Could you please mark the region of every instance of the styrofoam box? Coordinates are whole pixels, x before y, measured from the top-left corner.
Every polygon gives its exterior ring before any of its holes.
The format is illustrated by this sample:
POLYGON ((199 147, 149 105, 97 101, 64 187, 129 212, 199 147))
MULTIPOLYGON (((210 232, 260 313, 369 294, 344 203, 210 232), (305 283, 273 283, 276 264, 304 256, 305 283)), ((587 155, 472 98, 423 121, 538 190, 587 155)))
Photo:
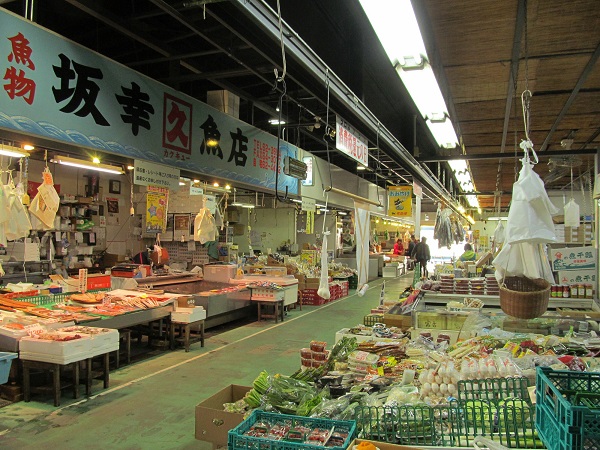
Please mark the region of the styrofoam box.
POLYGON ((229 283, 229 280, 235 277, 237 269, 236 265, 229 264, 223 265, 210 264, 204 265, 203 272, 205 281, 211 281, 216 282, 229 283))
POLYGON ((60 356, 66 356, 78 354, 83 354, 92 348, 91 338, 83 335, 81 338, 68 341, 57 341, 38 339, 27 336, 22 338, 19 345, 20 351, 32 353, 39 353, 60 356))
POLYGON ((81 326, 69 327, 66 329, 63 328, 56 331, 62 331, 84 335, 91 339, 91 349, 101 349, 107 346, 111 346, 118 345, 119 339, 119 333, 117 329, 97 328, 81 326), (70 327, 73 331, 67 331, 70 327))
POLYGON ((205 319, 206 317, 206 310, 201 307, 196 307, 194 308, 180 308, 176 311, 171 312, 171 321, 179 323, 190 323, 205 319))

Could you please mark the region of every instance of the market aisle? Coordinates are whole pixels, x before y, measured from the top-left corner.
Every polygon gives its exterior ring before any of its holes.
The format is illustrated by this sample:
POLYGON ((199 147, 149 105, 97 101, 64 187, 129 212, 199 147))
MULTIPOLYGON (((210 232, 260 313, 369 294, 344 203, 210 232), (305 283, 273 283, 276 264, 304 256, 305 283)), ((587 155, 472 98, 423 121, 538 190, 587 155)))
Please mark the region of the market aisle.
MULTIPOLYGON (((207 338, 204 349, 194 344, 188 354, 183 351, 162 352, 155 357, 111 372, 111 388, 100 392, 98 382, 94 385, 97 396, 76 402, 69 401, 63 396, 64 407, 54 408, 49 401, 14 404, 0 409, 0 448, 5 449, 30 448, 44 446, 54 446, 64 449, 173 449, 202 448, 194 436, 194 411, 196 404, 230 384, 249 385, 263 368, 272 373, 290 374, 299 368, 299 349, 307 346, 311 339, 325 340, 331 346, 339 329, 362 323, 364 315, 379 303, 382 279, 370 283, 370 288, 364 297, 355 295, 318 307, 304 306, 303 311, 291 310, 283 323, 256 322, 207 338)), ((396 279, 386 279, 386 299, 396 299, 412 279, 412 273, 396 279)))

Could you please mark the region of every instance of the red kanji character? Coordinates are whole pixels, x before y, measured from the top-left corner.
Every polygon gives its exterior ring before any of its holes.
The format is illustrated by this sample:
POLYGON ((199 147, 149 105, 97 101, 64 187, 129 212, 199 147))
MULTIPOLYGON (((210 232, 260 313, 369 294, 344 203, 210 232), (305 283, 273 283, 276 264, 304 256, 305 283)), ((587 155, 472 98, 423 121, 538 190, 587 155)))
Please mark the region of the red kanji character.
POLYGON ((170 124, 174 124, 171 130, 167 131, 167 137, 170 142, 174 142, 178 138, 183 145, 187 148, 188 142, 188 136, 184 133, 183 127, 187 119, 185 111, 180 110, 177 104, 173 102, 172 105, 171 103, 172 108, 167 117, 170 124))
POLYGON ((35 70, 35 66, 33 62, 30 58, 32 53, 32 50, 28 43, 30 43, 24 36, 20 31, 16 36, 7 39, 11 41, 12 47, 12 52, 8 56, 8 61, 11 62, 14 60, 17 64, 22 64, 26 65, 29 69, 35 70))
POLYGON ((19 70, 18 75, 15 68, 11 66, 6 71, 4 79, 10 81, 4 87, 11 100, 16 96, 22 97, 30 106, 33 103, 35 95, 36 84, 33 80, 26 78, 23 70, 19 70))

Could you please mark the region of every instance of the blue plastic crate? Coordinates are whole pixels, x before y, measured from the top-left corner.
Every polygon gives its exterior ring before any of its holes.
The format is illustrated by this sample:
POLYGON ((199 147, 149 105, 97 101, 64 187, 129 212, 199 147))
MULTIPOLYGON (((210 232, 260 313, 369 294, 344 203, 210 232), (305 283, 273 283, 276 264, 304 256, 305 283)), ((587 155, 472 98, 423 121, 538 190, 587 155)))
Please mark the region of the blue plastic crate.
POLYGON ((261 421, 265 421, 274 424, 286 424, 292 427, 299 426, 305 426, 311 428, 331 429, 333 426, 337 432, 348 433, 343 446, 326 447, 327 449, 338 450, 345 450, 354 438, 356 427, 356 421, 345 421, 305 417, 265 412, 256 409, 246 420, 228 433, 228 450, 308 450, 323 449, 323 446, 279 440, 274 440, 244 435, 252 426, 261 421))
POLYGON ((597 399, 600 394, 600 373, 588 372, 554 371, 547 368, 538 368, 536 383, 536 426, 541 439, 549 450, 583 450, 600 448, 600 403, 597 399), (592 400, 596 393, 596 401, 592 400))
POLYGON ((18 358, 18 353, 0 352, 0 384, 5 384, 8 380, 9 374, 11 366, 12 360, 18 358))

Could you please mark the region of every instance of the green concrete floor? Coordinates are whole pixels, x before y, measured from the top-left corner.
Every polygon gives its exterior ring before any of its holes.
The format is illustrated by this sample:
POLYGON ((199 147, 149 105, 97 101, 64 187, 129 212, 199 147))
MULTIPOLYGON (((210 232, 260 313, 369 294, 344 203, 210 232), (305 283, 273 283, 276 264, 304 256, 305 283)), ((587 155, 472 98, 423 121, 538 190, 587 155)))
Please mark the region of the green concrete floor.
POLYGON ((110 372, 110 388, 103 391, 101 381, 95 381, 92 397, 81 400, 70 399, 68 390, 63 391, 61 407, 54 408, 51 398, 33 396, 30 403, 20 402, 0 408, 0 449, 48 448, 73 449, 205 449, 212 448, 194 439, 195 405, 230 384, 250 385, 263 368, 271 373, 291 374, 300 367, 299 351, 313 339, 326 341, 329 348, 334 344, 336 330, 362 323, 364 315, 379 304, 382 281, 386 281, 385 300, 395 300, 412 280, 412 272, 398 279, 379 279, 370 283, 370 288, 362 298, 352 291, 350 296, 319 307, 309 306, 289 311, 284 321, 276 324, 271 320, 251 323, 220 333, 211 333, 203 349, 198 342, 192 345, 189 354, 182 350, 159 352, 154 356, 110 372))

